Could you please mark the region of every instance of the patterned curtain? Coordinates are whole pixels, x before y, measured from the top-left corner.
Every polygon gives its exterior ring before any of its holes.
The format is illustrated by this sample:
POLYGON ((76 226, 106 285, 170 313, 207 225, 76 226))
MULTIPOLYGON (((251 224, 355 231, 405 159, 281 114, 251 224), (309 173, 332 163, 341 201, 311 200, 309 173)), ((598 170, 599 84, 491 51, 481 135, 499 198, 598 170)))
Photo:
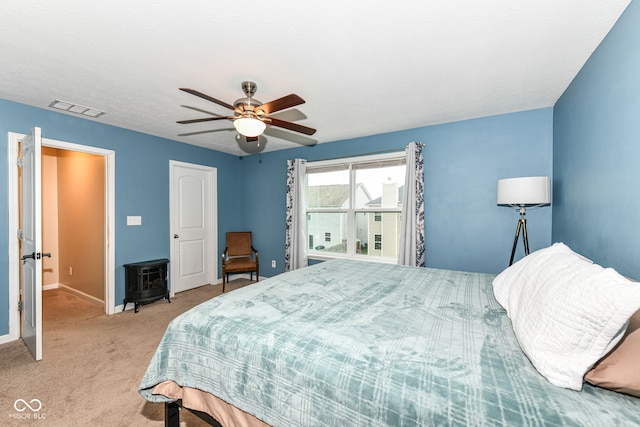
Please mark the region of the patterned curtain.
POLYGON ((400 244, 398 256, 398 264, 403 265, 424 267, 426 265, 425 250, 424 217, 424 184, 423 151, 424 145, 418 142, 412 142, 406 148, 406 173, 401 220, 401 227, 400 244))
POLYGON ((302 267, 307 266, 306 241, 306 196, 305 194, 306 160, 301 159, 287 160, 286 229, 285 254, 285 271, 291 271, 302 267))

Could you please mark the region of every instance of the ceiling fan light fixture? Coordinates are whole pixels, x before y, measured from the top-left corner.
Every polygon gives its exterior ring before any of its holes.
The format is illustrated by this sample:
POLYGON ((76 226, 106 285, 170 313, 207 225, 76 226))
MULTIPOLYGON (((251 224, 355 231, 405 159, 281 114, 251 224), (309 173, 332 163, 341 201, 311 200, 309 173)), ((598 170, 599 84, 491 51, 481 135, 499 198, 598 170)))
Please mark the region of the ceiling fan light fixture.
POLYGON ((266 128, 266 124, 262 121, 258 119, 249 117, 242 117, 234 120, 234 125, 238 132, 242 135, 249 137, 256 137, 262 134, 266 128))

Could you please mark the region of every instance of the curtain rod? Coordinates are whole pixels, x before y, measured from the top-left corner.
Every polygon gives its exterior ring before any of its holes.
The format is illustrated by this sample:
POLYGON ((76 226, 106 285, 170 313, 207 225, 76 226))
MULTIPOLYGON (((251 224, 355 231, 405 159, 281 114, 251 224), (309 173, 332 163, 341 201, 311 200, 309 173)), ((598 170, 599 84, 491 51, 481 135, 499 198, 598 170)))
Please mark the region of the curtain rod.
POLYGON ((393 153, 400 152, 405 150, 406 146, 405 147, 393 148, 389 149, 370 152, 364 153, 355 154, 347 156, 327 158, 323 158, 311 160, 306 160, 312 162, 326 161, 343 159, 353 157, 357 157, 371 155, 380 154, 393 153))

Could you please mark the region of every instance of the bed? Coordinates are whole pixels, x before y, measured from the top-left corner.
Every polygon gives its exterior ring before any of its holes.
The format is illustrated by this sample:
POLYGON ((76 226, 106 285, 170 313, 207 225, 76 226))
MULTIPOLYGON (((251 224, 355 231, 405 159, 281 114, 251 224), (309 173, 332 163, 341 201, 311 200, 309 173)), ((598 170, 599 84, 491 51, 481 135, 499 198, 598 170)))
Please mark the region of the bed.
POLYGON ((150 402, 166 402, 167 425, 176 422, 176 402, 210 414, 223 425, 312 426, 565 426, 640 425, 639 398, 586 384, 578 391, 554 385, 536 369, 518 341, 509 313, 494 297, 495 275, 347 260, 332 260, 280 275, 209 300, 172 320, 140 383, 139 393, 150 402))

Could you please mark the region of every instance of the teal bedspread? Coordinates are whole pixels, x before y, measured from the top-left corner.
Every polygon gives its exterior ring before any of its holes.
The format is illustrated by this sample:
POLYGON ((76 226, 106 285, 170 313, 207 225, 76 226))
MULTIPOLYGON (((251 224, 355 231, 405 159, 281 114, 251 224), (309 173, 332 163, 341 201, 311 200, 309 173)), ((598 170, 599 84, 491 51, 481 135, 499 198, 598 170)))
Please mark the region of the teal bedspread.
POLYGON ((640 425, 640 399, 585 385, 582 393, 555 387, 537 373, 519 347, 505 312, 495 300, 491 288, 493 275, 344 260, 333 260, 277 276, 207 301, 175 319, 169 326, 141 382, 139 391, 148 401, 169 401, 165 397, 150 394, 156 384, 166 380, 209 392, 273 426, 621 426, 640 425))

